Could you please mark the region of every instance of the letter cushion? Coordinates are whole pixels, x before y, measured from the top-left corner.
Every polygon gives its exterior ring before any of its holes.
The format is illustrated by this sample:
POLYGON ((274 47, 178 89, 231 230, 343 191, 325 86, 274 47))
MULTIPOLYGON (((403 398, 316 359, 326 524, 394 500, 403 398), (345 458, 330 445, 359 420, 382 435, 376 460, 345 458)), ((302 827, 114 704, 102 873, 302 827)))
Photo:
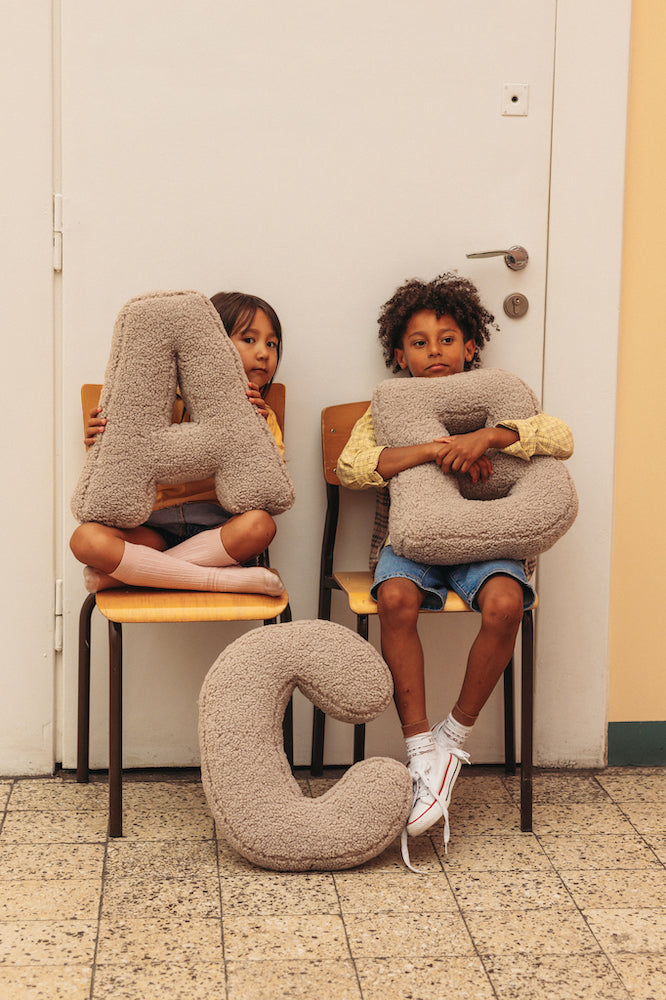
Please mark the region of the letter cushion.
MULTIPOLYGON (((490 453, 494 471, 486 483, 473 484, 468 475, 444 474, 434 461, 402 472, 390 480, 389 536, 395 553, 420 562, 438 566, 505 558, 520 560, 546 551, 569 529, 577 514, 578 501, 573 482, 563 462, 548 456, 535 456, 528 462, 496 450, 490 453)), ((518 377, 502 370, 482 369, 434 379, 414 378, 387 380, 376 386, 372 402, 372 416, 378 443, 392 447, 412 445, 443 436, 460 434, 495 425, 503 419, 525 419, 541 411, 533 391, 518 377)))
POLYGON ((402 832, 412 805, 412 781, 404 764, 388 758, 372 758, 353 765, 335 785, 320 797, 305 797, 293 776, 283 749, 282 718, 295 686, 329 715, 347 722, 360 723, 373 719, 390 704, 393 685, 387 665, 371 645, 343 626, 321 620, 270 625, 254 629, 227 646, 205 678, 200 697, 199 733, 203 789, 219 830, 236 851, 260 867, 283 871, 332 870, 351 868, 379 854, 402 832))
POLYGON ((268 424, 246 397, 247 380, 240 357, 210 300, 196 291, 152 292, 129 300, 117 318, 100 401, 107 423, 105 432, 90 449, 72 500, 72 511, 80 522, 95 521, 119 527, 134 527, 146 521, 154 506, 158 483, 170 484, 201 480, 214 475, 217 496, 223 508, 235 514, 258 508, 275 515, 293 506, 294 489, 268 424), (172 412, 178 385, 192 422, 172 424, 172 412))

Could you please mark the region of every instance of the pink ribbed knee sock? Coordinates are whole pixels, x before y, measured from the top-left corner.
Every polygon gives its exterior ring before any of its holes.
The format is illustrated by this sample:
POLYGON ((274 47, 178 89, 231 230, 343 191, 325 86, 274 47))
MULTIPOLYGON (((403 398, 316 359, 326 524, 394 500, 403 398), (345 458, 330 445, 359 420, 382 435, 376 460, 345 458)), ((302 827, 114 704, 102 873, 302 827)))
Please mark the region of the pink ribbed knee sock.
POLYGON ((223 567, 237 564, 236 560, 227 552, 220 538, 220 528, 216 527, 198 534, 167 550, 167 554, 173 558, 180 559, 201 566, 223 567))
POLYGON ((146 546, 125 542, 123 557, 111 576, 116 579, 133 586, 202 591, 245 593, 261 593, 276 597, 284 592, 284 587, 277 573, 263 568, 232 566, 222 568, 199 566, 180 559, 174 559, 167 553, 161 552, 146 546))

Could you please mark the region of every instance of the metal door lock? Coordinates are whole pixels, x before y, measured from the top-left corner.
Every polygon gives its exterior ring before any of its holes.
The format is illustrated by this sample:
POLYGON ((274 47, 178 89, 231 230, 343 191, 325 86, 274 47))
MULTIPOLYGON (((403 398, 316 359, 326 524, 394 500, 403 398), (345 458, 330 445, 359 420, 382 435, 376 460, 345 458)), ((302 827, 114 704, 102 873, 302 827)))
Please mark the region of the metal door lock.
POLYGON ((529 304, 527 297, 520 293, 513 293, 505 298, 503 304, 504 311, 506 315, 512 318, 520 318, 524 316, 528 310, 529 304))

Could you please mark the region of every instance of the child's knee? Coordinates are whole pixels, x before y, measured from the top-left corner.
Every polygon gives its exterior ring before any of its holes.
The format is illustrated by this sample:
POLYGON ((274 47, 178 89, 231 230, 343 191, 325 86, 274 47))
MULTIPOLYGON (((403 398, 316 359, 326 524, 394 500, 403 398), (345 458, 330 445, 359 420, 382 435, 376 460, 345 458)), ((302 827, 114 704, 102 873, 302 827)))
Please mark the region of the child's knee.
POLYGON ((272 516, 265 511, 261 510, 251 510, 242 515, 245 520, 243 526, 248 535, 257 541, 258 551, 262 551, 268 546, 275 536, 276 530, 276 525, 272 516))
POLYGON ((510 577, 499 576, 491 578, 486 587, 486 593, 479 598, 484 626, 503 631, 517 631, 523 617, 523 589, 518 581, 510 577))
POLYGON ((382 628, 390 627, 395 628, 407 627, 415 625, 418 615, 422 599, 421 592, 413 582, 404 578, 397 577, 386 580, 379 586, 377 594, 378 614, 382 628))

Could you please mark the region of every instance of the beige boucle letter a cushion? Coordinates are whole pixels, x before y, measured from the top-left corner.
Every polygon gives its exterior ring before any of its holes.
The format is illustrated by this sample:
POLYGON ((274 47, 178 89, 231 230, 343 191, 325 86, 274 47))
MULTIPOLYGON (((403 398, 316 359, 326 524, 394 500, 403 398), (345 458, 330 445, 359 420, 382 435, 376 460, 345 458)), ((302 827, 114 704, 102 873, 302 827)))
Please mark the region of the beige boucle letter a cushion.
POLYGON ((203 788, 220 832, 237 852, 260 867, 282 871, 333 870, 350 868, 380 854, 403 830, 412 804, 412 781, 405 766, 389 758, 372 758, 353 765, 336 785, 320 797, 305 797, 292 774, 283 749, 282 718, 295 686, 330 716, 355 724, 372 720, 388 706, 393 691, 389 669, 374 648, 349 629, 326 621, 302 621, 256 628, 226 647, 206 676, 200 696, 199 732, 203 788))
MULTIPOLYGON (((493 472, 486 483, 473 484, 468 475, 444 475, 434 461, 400 473, 390 481, 389 535, 396 554, 430 565, 447 565, 504 558, 521 560, 548 550, 569 528, 576 518, 578 503, 574 485, 563 462, 547 456, 537 456, 528 461, 496 451, 491 453, 493 472)), ((377 385, 372 399, 372 414, 378 443, 398 448, 428 441, 441 436, 465 433, 509 419, 527 418, 541 412, 533 391, 518 377, 508 372, 488 369, 472 371, 435 379, 415 378, 388 380, 377 385)))
POLYGON ((213 305, 204 295, 193 291, 148 293, 128 301, 117 318, 100 401, 107 423, 105 432, 90 449, 72 500, 72 512, 80 522, 94 521, 121 527, 136 527, 148 518, 154 506, 158 483, 170 484, 200 480, 214 475, 217 495, 222 507, 234 514, 258 508, 275 515, 293 506, 294 490, 275 442, 265 420, 245 396, 247 381, 239 354, 228 337, 213 305), (192 421, 173 426, 171 421, 178 385, 192 421))

